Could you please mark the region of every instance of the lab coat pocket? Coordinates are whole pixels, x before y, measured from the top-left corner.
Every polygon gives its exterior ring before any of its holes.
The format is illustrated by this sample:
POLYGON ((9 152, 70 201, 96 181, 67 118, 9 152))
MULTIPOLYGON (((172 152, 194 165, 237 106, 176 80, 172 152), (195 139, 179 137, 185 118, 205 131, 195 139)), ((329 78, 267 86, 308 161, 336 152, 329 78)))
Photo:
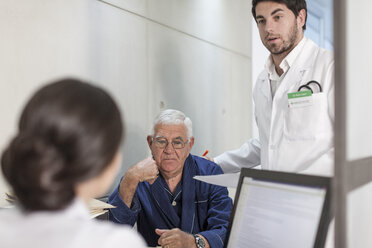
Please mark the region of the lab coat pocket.
POLYGON ((317 93, 312 95, 312 104, 308 106, 287 108, 284 114, 284 133, 285 137, 289 140, 311 140, 323 135, 326 131, 325 122, 327 114, 327 99, 325 93, 317 93))

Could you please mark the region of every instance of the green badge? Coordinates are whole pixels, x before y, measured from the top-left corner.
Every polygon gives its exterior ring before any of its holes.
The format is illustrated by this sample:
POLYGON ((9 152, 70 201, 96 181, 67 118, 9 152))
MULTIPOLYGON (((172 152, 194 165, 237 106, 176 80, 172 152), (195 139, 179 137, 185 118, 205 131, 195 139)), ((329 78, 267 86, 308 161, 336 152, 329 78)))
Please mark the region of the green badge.
POLYGON ((290 93, 288 93, 288 104, 289 108, 293 108, 302 107, 311 106, 313 102, 312 99, 312 92, 309 90, 305 90, 307 91, 302 91, 290 93))

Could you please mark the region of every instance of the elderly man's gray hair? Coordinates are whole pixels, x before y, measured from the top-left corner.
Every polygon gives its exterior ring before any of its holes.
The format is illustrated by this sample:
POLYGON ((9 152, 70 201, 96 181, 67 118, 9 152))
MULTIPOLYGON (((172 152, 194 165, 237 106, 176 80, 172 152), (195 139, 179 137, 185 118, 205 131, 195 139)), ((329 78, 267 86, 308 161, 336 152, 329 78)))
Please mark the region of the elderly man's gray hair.
POLYGON ((156 117, 154 121, 151 133, 152 137, 154 135, 155 131, 154 129, 157 124, 172 125, 176 125, 183 124, 186 126, 187 132, 187 137, 188 139, 192 137, 193 136, 192 131, 192 122, 189 117, 188 117, 182 112, 177 110, 171 109, 166 109, 159 113, 156 117))

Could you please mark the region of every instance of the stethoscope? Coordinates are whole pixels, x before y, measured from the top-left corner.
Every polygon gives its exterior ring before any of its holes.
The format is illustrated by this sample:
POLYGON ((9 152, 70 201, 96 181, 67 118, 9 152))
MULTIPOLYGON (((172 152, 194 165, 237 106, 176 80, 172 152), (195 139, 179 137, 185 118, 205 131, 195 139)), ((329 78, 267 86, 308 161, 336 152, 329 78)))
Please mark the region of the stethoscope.
POLYGON ((302 91, 300 90, 305 89, 312 91, 310 92, 314 93, 314 91, 312 87, 310 86, 313 85, 317 85, 319 92, 322 92, 322 88, 320 84, 316 81, 314 80, 313 80, 309 81, 309 82, 305 84, 300 86, 298 89, 298 91, 302 91))

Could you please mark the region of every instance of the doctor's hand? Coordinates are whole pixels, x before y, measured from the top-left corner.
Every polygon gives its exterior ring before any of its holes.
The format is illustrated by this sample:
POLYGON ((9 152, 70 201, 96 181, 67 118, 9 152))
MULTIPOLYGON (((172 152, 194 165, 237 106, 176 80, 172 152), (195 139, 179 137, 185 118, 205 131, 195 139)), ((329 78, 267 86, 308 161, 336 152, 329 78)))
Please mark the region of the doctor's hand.
POLYGON ((214 162, 214 159, 210 157, 204 156, 202 157, 212 162, 214 162))
MULTIPOLYGON (((155 231, 160 237, 158 241, 158 244, 162 246, 164 248, 196 248, 196 245, 194 236, 181 230, 177 228, 173 228, 175 229, 155 229, 155 231)), ((200 235, 204 240, 206 244, 205 247, 208 248, 210 247, 209 244, 205 238, 200 235)))

